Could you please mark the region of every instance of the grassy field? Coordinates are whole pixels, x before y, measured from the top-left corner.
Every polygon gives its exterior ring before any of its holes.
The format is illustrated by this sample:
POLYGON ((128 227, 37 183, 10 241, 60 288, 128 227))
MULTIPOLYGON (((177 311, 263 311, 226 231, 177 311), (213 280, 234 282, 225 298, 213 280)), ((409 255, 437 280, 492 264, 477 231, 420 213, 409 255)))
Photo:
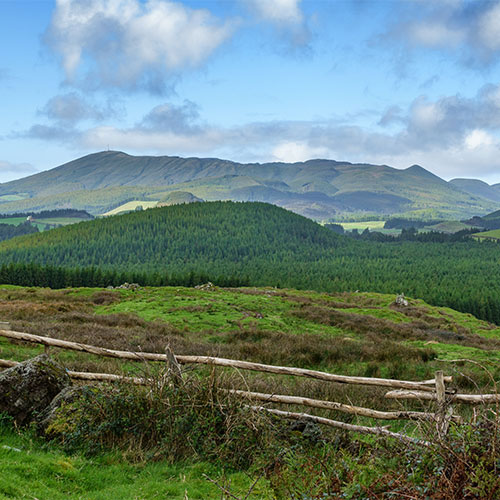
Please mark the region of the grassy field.
MULTIPOLYGON (((370 293, 343 293, 331 294, 270 288, 211 289, 207 290, 180 287, 144 288, 137 290, 70 289, 57 291, 43 289, 3 286, 0 290, 0 318, 11 322, 15 330, 48 335, 112 348, 163 352, 165 345, 170 342, 177 354, 205 354, 293 366, 324 369, 340 373, 363 375, 376 369, 377 375, 386 377, 431 378, 437 368, 453 369, 453 365, 441 364, 436 358, 442 358, 445 351, 456 353, 463 349, 472 360, 500 362, 500 328, 465 314, 445 308, 432 307, 419 300, 410 299, 411 308, 399 308, 394 305, 394 296, 370 293), (418 348, 406 348, 413 342, 418 348)), ((70 369, 85 369, 97 371, 140 370, 134 363, 121 365, 116 361, 68 351, 56 351, 55 355, 70 369)), ((14 344, 0 338, 0 358, 23 360, 43 350, 40 346, 14 344)))
POLYGON ((463 223, 459 221, 448 221, 430 226, 427 226, 420 230, 420 232, 435 231, 447 233, 451 234, 463 230, 467 229, 471 229, 471 226, 463 223))
MULTIPOLYGON (((410 305, 403 309, 394 305, 395 296, 371 293, 340 293, 332 294, 271 288, 203 289, 177 287, 141 288, 137 290, 79 289, 54 290, 5 286, 0 287, 0 320, 11 322, 12 329, 117 349, 162 353, 168 343, 176 354, 210 355, 280 365, 320 369, 334 373, 418 380, 432 378, 438 368, 455 377, 454 387, 467 391, 492 391, 492 379, 500 379, 500 327, 446 308, 432 307, 420 300, 409 299, 410 305), (471 362, 451 362, 459 358, 469 358, 471 362)), ((354 434, 349 436, 325 429, 317 445, 294 441, 279 466, 259 462, 248 468, 235 468, 190 452, 177 462, 154 451, 155 460, 130 460, 131 450, 125 446, 90 456, 64 450, 0 423, 0 498, 83 499, 223 498, 220 489, 206 479, 205 475, 230 487, 231 494, 242 499, 255 479, 261 478, 249 499, 332 498, 374 498, 360 488, 401 467, 395 456, 395 442, 382 452, 371 438, 354 434), (326 486, 318 473, 321 468, 332 471, 323 477, 335 478, 335 485, 326 486), (319 496, 330 489, 340 496, 319 496)), ((301 379, 227 370, 190 366, 185 372, 192 380, 207 380, 215 376, 236 388, 346 402, 377 409, 421 409, 423 405, 383 399, 384 390, 301 379)), ((70 351, 51 349, 50 355, 70 370, 146 375, 153 369, 141 363, 127 362, 70 351)), ((40 346, 0 338, 0 358, 22 361, 44 351, 40 346)), ((368 418, 308 409, 311 413, 355 424, 374 425, 368 418)), ((378 421, 393 430, 414 433, 414 425, 396 421, 378 421)), ((286 429, 287 439, 299 439, 300 433, 286 429)), ((300 406, 274 405, 282 409, 304 411, 300 406)), ((131 408, 134 425, 138 425, 139 414, 131 408)), ((127 418, 120 412, 120 427, 127 418)))
MULTIPOLYGON (((78 218, 74 217, 55 217, 51 218, 47 218, 35 219, 30 223, 38 228, 40 232, 44 230, 47 224, 54 226, 62 225, 62 226, 76 223, 84 221, 89 219, 78 218)), ((17 225, 24 223, 26 221, 26 217, 9 217, 0 219, 0 223, 6 224, 17 225)))
POLYGON ((375 230, 383 229, 386 221, 384 220, 375 220, 371 221, 352 222, 344 223, 345 222, 340 223, 344 229, 344 230, 348 231, 352 231, 353 229, 357 229, 358 231, 362 231, 368 229, 372 231, 375 230))
POLYGON ((132 201, 124 204, 101 215, 108 216, 115 215, 126 212, 135 210, 137 207, 142 206, 144 209, 157 207, 158 201, 132 201))
POLYGON ((497 230, 492 230, 473 234, 472 236, 478 240, 500 240, 500 229, 495 229, 497 230))

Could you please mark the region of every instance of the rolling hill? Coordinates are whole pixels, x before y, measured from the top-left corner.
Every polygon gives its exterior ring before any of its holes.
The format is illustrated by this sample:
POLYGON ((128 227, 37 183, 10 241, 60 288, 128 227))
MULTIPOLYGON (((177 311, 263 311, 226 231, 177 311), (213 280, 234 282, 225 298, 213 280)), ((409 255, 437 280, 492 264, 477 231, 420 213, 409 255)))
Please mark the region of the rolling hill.
POLYGON ((52 208, 82 208, 94 214, 101 214, 133 200, 156 201, 173 196, 175 192, 185 192, 194 197, 208 201, 223 200, 268 202, 317 220, 323 220, 371 214, 385 215, 396 214, 419 218, 463 218, 487 213, 500 208, 500 190, 498 197, 494 196, 495 188, 471 189, 469 183, 447 182, 417 165, 401 170, 384 165, 357 164, 318 159, 295 163, 261 163, 244 164, 213 158, 196 158, 132 156, 122 152, 108 151, 88 155, 47 171, 0 185, 0 211, 5 213, 52 208))
POLYGON ((483 181, 475 179, 451 179, 450 184, 474 196, 478 196, 487 199, 497 202, 500 202, 500 184, 490 185, 483 181))
POLYGON ((153 285, 193 285, 210 281, 228 286, 232 284, 283 286, 332 292, 355 290, 395 293, 403 292, 436 305, 445 305, 500 324, 500 269, 498 265, 498 247, 473 241, 439 242, 396 241, 388 242, 365 241, 339 235, 309 219, 272 205, 258 202, 205 202, 154 208, 62 227, 38 234, 22 236, 0 243, 0 282, 24 285, 51 286, 107 286, 133 281, 153 285))

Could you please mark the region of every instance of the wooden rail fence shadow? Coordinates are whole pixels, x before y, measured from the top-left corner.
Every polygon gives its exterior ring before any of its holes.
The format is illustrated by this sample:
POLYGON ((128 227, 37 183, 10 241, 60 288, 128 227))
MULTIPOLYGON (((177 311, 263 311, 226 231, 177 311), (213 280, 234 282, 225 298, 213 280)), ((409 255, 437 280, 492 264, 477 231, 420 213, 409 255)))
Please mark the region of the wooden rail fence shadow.
MULTIPOLYGON (((393 389, 385 394, 385 398, 427 401, 436 401, 436 412, 412 411, 381 411, 337 402, 318 400, 297 396, 270 394, 230 389, 220 389, 237 396, 248 399, 250 408, 291 419, 303 420, 351 431, 395 438, 401 441, 426 446, 431 445, 427 441, 398 432, 393 432, 382 426, 367 426, 355 425, 309 414, 286 411, 253 404, 255 402, 301 405, 312 408, 337 411, 359 416, 385 420, 402 420, 425 421, 435 424, 438 438, 442 438, 447 433, 450 423, 462 424, 463 418, 453 413, 452 404, 500 404, 500 394, 457 394, 454 390, 446 389, 446 384, 452 382, 452 377, 444 375, 442 371, 436 371, 434 379, 422 381, 409 381, 390 379, 339 375, 321 371, 292 367, 277 366, 238 360, 206 356, 174 355, 167 346, 166 354, 141 352, 121 351, 10 330, 8 324, 0 323, 0 336, 13 340, 28 342, 44 345, 47 349, 54 347, 88 353, 96 355, 136 361, 160 361, 166 363, 174 383, 182 383, 182 372, 180 364, 199 364, 226 367, 267 373, 297 376, 337 383, 383 387, 393 389)), ((129 377, 105 373, 94 373, 67 371, 72 379, 107 382, 120 382, 145 385, 151 382, 148 378, 129 377)), ((18 365, 16 361, 0 359, 0 367, 8 368, 18 365)))

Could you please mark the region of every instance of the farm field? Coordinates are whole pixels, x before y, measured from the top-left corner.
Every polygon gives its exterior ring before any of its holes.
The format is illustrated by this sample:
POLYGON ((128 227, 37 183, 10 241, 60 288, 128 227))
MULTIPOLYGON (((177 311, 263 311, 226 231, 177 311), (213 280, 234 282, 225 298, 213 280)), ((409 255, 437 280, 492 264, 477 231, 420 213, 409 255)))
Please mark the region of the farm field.
MULTIPOLYGON (((73 224, 84 221, 88 221, 89 219, 80 218, 72 217, 54 217, 50 218, 46 218, 34 219, 31 224, 38 227, 39 231, 44 231, 47 224, 54 226, 61 226, 73 224)), ((16 226, 25 222, 27 217, 8 217, 6 218, 1 218, 0 223, 7 224, 15 225, 16 226)))
POLYGON ((483 240, 500 240, 500 229, 494 229, 496 230, 492 230, 479 233, 472 234, 473 238, 474 238, 480 241, 483 240))
POLYGON ((133 211, 138 207, 142 205, 143 209, 152 208, 156 207, 159 201, 146 200, 148 201, 131 201, 119 206, 101 215, 106 216, 117 215, 124 212, 133 211))
POLYGON ((362 231, 366 229, 372 230, 379 230, 384 228, 385 220, 372 220, 374 221, 352 222, 345 222, 347 223, 342 222, 340 223, 345 231, 351 231, 356 228, 358 231, 362 231))

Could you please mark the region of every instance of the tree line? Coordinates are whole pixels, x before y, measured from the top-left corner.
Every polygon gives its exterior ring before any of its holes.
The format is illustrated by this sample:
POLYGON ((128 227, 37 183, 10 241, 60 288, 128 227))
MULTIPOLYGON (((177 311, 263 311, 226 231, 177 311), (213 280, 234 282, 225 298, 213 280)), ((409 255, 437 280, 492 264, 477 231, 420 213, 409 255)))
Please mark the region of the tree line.
POLYGON ((1 281, 5 283, 54 287, 69 286, 108 286, 133 281, 146 285, 191 285, 211 281, 224 286, 244 285, 288 287, 329 292, 360 291, 396 294, 401 292, 439 306, 448 306, 500 324, 500 247, 495 243, 474 241, 467 237, 435 236, 432 232, 427 241, 407 230, 407 237, 382 242, 341 236, 305 218, 275 206, 258 203, 211 202, 200 204, 177 205, 77 224, 38 234, 19 237, 0 244, 1 281))

